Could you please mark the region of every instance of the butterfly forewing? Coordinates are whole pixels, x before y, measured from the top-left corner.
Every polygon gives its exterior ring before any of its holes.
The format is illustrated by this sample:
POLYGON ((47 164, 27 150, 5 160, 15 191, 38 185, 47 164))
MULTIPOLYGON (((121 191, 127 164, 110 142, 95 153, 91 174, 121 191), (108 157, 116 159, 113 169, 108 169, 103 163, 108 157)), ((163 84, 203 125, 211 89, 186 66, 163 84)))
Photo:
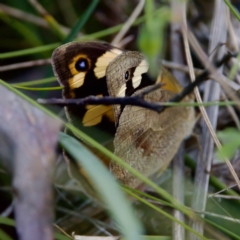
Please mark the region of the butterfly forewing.
MULTIPOLYGON (((53 66, 54 72, 59 82, 63 87, 63 97, 68 99, 83 98, 91 95, 100 96, 108 96, 108 92, 106 80, 106 69, 110 61, 111 61, 123 51, 106 43, 94 42, 71 42, 60 47, 55 50, 52 56, 53 66)), ((79 128, 82 128, 82 126, 89 127, 102 124, 104 128, 112 132, 114 131, 114 119, 112 106, 99 105, 97 106, 71 106, 66 106, 66 113, 69 121, 79 128)))

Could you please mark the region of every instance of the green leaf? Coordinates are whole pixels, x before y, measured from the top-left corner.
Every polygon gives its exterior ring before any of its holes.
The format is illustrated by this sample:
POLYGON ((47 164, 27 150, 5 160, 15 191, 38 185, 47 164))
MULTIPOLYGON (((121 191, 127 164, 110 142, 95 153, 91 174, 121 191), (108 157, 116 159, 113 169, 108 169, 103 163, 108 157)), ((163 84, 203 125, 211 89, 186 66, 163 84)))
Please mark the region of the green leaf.
POLYGON ((60 144, 70 155, 78 164, 82 166, 90 178, 96 189, 107 207, 107 209, 113 218, 115 219, 119 226, 119 231, 128 239, 139 239, 139 236, 143 231, 140 223, 133 213, 133 209, 131 208, 130 204, 126 199, 123 193, 120 189, 115 179, 103 165, 100 160, 87 149, 77 140, 63 133, 60 133, 60 138, 59 140, 60 144))
POLYGON ((71 240, 73 239, 67 236, 62 234, 63 233, 58 233, 58 232, 54 234, 54 238, 57 240, 71 240))
POLYGON ((99 1, 100 0, 93 0, 90 5, 86 11, 85 11, 84 15, 80 17, 75 25, 69 34, 63 42, 64 43, 66 43, 72 41, 81 30, 91 15, 95 9, 99 1))
POLYGON ((148 0, 150 1, 146 1, 145 9, 146 15, 146 20, 145 25, 142 26, 139 32, 138 38, 138 42, 139 48, 145 55, 149 63, 150 67, 149 71, 153 78, 157 77, 159 70, 159 63, 158 59, 159 57, 159 53, 161 53, 164 46, 164 33, 166 24, 169 22, 170 12, 169 8, 161 8, 161 11, 157 14, 153 15, 152 13, 154 10, 154 5, 152 0, 148 0))
POLYGON ((217 135, 222 142, 223 143, 222 147, 217 153, 219 158, 221 159, 228 158, 232 158, 237 150, 240 146, 240 133, 237 129, 233 128, 228 128, 222 131, 219 131, 217 135))

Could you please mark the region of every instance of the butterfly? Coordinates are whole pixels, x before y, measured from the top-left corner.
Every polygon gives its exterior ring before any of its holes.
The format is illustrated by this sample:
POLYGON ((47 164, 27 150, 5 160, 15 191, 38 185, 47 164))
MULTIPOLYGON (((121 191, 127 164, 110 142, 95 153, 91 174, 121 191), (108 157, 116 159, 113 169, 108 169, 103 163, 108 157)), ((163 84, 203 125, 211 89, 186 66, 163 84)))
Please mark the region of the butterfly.
MULTIPOLYGON (((163 87, 144 95, 144 100, 154 103, 167 101, 182 91, 182 87, 174 76, 161 65, 159 67, 159 76, 154 80, 148 76, 149 64, 141 53, 136 51, 126 51, 102 42, 71 42, 59 47, 53 52, 52 59, 53 70, 61 86, 63 86, 63 98, 68 99, 83 98, 90 95, 118 97, 135 96, 146 90, 154 84, 161 83, 163 87)), ((95 128, 97 126, 115 134, 113 143, 114 147, 114 153, 121 158, 131 166, 139 171, 144 175, 148 177, 157 172, 162 171, 166 168, 177 151, 182 140, 191 133, 196 120, 193 107, 176 107, 166 108, 163 112, 158 113, 148 109, 136 106, 126 105, 115 105, 111 106, 101 105, 74 106, 70 105, 65 107, 66 114, 69 121, 74 125, 80 128, 95 128)), ((135 177, 125 169, 114 162, 105 164, 120 182, 133 188, 137 187, 141 184, 140 180, 135 177)), ((189 102, 194 101, 192 96, 186 96, 182 101, 189 102)))

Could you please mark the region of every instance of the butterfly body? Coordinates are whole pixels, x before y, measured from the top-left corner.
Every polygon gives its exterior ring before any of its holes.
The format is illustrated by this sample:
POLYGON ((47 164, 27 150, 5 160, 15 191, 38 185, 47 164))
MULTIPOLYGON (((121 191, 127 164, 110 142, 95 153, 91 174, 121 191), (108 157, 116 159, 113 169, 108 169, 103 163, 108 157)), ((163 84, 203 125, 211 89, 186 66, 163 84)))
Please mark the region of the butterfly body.
MULTIPOLYGON (((143 55, 139 52, 125 51, 115 48, 108 44, 96 42, 88 42, 86 43, 70 43, 62 46, 53 52, 53 65, 54 71, 60 83, 64 88, 63 93, 63 98, 83 98, 90 95, 118 97, 135 96, 145 90, 150 86, 156 83, 163 83, 162 87, 144 96, 144 100, 155 103, 160 102, 166 102, 182 90, 181 86, 175 78, 164 68, 160 65, 160 72, 158 78, 154 81, 149 78, 147 74, 149 66, 143 55)), ((115 154, 147 177, 158 171, 163 171, 167 166, 175 154, 181 142, 186 136, 190 134, 195 122, 195 116, 193 107, 173 107, 165 109, 163 112, 159 113, 141 107, 118 105, 110 106, 99 105, 95 106, 66 106, 67 118, 75 125, 90 127, 101 124, 106 119, 115 125, 114 150, 115 154)), ((141 182, 126 170, 112 161, 108 166, 112 172, 120 182, 134 188, 138 186, 141 182)), ((192 102, 192 98, 187 96, 183 101, 192 102)))

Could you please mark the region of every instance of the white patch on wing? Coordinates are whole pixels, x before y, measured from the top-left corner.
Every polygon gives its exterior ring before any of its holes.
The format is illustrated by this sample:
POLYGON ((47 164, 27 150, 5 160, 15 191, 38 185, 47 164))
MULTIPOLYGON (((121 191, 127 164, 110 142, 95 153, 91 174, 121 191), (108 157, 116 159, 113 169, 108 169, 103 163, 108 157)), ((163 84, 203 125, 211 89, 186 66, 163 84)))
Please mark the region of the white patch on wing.
POLYGON ((81 72, 79 73, 74 75, 69 81, 69 85, 71 89, 79 88, 80 87, 84 84, 84 80, 86 73, 87 72, 81 72))
POLYGON ((117 97, 125 97, 126 85, 127 84, 123 84, 120 89, 117 95, 117 97))
POLYGON ((85 114, 83 118, 82 122, 84 126, 93 126, 101 122, 104 114, 105 115, 108 111, 111 111, 112 113, 112 106, 100 105, 91 105, 93 106, 88 106, 86 107, 88 110, 85 114))
MULTIPOLYGON (((133 74, 132 80, 131 78, 132 84, 134 89, 138 87, 141 83, 142 78, 142 74, 146 73, 148 71, 149 67, 149 66, 146 60, 142 60, 138 66, 136 68, 133 74)), ((120 89, 117 95, 119 97, 125 97, 126 88, 126 84, 123 84, 120 89)))
POLYGON ((147 72, 149 68, 149 66, 146 60, 142 60, 141 62, 136 68, 133 75, 132 82, 133 88, 137 88, 141 83, 142 77, 141 75, 147 72))
POLYGON ((105 76, 106 74, 106 69, 109 63, 118 55, 122 53, 122 51, 114 48, 108 51, 97 59, 96 65, 94 69, 94 73, 97 78, 101 78, 105 76))

